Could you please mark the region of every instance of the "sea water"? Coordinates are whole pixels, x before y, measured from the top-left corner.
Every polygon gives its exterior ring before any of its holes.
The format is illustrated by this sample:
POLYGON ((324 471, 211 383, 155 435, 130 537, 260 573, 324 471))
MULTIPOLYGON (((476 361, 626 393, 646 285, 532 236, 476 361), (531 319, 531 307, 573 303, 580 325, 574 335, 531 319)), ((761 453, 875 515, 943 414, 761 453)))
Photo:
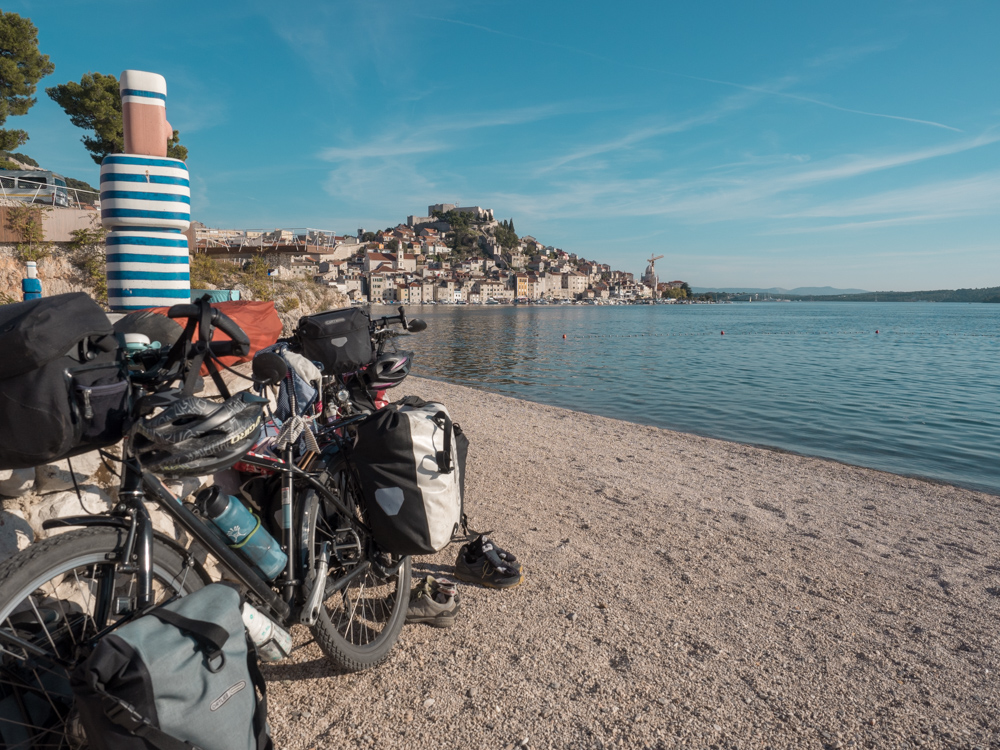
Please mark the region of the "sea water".
MULTIPOLYGON (((1000 305, 909 303, 757 302, 708 305, 604 306, 411 306, 406 314, 426 319, 428 330, 400 340, 399 347, 415 350, 414 374, 594 414, 740 442, 777 447, 804 454, 1000 493, 1000 305)), ((372 314, 392 314, 376 307, 372 314)))

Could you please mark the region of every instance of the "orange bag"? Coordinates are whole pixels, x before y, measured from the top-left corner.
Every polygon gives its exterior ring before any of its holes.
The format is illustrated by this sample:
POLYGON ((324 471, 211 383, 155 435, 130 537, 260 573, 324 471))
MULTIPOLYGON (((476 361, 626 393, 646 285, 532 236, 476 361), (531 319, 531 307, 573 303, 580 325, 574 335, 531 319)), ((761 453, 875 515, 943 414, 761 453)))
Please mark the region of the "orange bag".
MULTIPOLYGON (((221 362, 230 366, 252 360, 257 351, 276 343, 282 332, 282 324, 273 302, 240 300, 212 303, 212 306, 233 320, 248 336, 250 343, 250 352, 244 357, 229 356, 220 358, 221 362)), ((213 341, 227 341, 231 338, 216 327, 212 337, 213 341)), ((151 312, 166 316, 169 307, 150 308, 151 312)), ((208 375, 207 370, 202 366, 202 375, 208 375)), ((187 322, 181 319, 176 321, 180 324, 187 322)))

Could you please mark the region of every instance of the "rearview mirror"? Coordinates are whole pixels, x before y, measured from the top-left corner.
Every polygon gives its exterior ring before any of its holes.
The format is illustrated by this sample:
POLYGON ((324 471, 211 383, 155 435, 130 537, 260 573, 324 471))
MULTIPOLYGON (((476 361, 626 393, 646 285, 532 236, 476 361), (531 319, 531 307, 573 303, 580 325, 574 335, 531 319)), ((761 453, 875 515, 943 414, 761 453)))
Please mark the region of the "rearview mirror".
POLYGON ((419 319, 412 319, 407 322, 407 330, 411 332, 419 332, 424 330, 427 328, 427 324, 423 320, 419 319))

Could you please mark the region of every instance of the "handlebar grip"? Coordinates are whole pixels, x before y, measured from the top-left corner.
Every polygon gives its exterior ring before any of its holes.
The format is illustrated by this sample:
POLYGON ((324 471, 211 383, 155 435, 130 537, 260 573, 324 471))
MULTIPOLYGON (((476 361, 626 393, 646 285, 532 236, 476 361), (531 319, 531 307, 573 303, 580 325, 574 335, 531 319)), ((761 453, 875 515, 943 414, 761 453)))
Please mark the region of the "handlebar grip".
POLYGON ((194 304, 178 304, 169 308, 167 315, 170 318, 188 318, 200 315, 200 310, 198 305, 194 304))
POLYGON ((220 311, 213 308, 213 322, 215 326, 230 337, 234 342, 242 345, 243 351, 239 352, 239 356, 246 355, 249 351, 250 343, 249 338, 242 328, 230 318, 220 311))

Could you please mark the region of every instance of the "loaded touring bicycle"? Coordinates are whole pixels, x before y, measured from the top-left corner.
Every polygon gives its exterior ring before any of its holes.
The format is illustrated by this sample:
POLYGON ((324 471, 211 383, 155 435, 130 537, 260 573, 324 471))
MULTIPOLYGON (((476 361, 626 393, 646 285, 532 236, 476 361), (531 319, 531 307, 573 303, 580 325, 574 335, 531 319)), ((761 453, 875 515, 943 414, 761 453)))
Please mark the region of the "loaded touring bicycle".
MULTIPOLYGON (((113 507, 106 513, 51 519, 42 524, 52 535, 0 564, 0 748, 86 747, 87 743, 69 687, 69 676, 100 639, 153 607, 206 586, 211 580, 199 556, 153 529, 148 505, 155 504, 218 562, 226 578, 237 581, 248 602, 269 618, 279 634, 295 623, 308 626, 332 664, 353 672, 383 663, 403 626, 410 584, 410 557, 385 550, 375 538, 351 450, 355 427, 370 416, 358 397, 381 384, 336 372, 323 377, 329 400, 321 426, 308 438, 286 432, 266 452, 253 450, 265 418, 265 399, 248 392, 231 395, 220 376, 219 357, 248 354, 250 340, 234 322, 203 300, 170 308, 168 316, 185 324, 180 338, 171 347, 128 354, 98 306, 83 294, 71 294, 0 307, 0 343, 19 348, 21 372, 0 366, 0 431, 8 429, 38 402, 62 418, 33 424, 50 435, 48 442, 29 439, 0 448, 0 468, 29 467, 123 442, 119 458, 105 452, 106 464, 120 475, 113 507), (159 477, 209 474, 240 461, 268 477, 268 500, 253 511, 211 486, 186 503, 173 495, 159 477), (222 396, 214 400, 195 396, 203 371, 217 383, 222 396), (252 525, 235 531, 220 520, 230 511, 242 513, 252 525), (216 328, 231 340, 217 341, 216 328)), ((370 361, 381 353, 389 322, 413 331, 424 327, 421 321, 408 321, 401 315, 363 332, 370 361)), ((287 374, 280 359, 264 355, 254 359, 257 385, 280 382, 287 374)))

